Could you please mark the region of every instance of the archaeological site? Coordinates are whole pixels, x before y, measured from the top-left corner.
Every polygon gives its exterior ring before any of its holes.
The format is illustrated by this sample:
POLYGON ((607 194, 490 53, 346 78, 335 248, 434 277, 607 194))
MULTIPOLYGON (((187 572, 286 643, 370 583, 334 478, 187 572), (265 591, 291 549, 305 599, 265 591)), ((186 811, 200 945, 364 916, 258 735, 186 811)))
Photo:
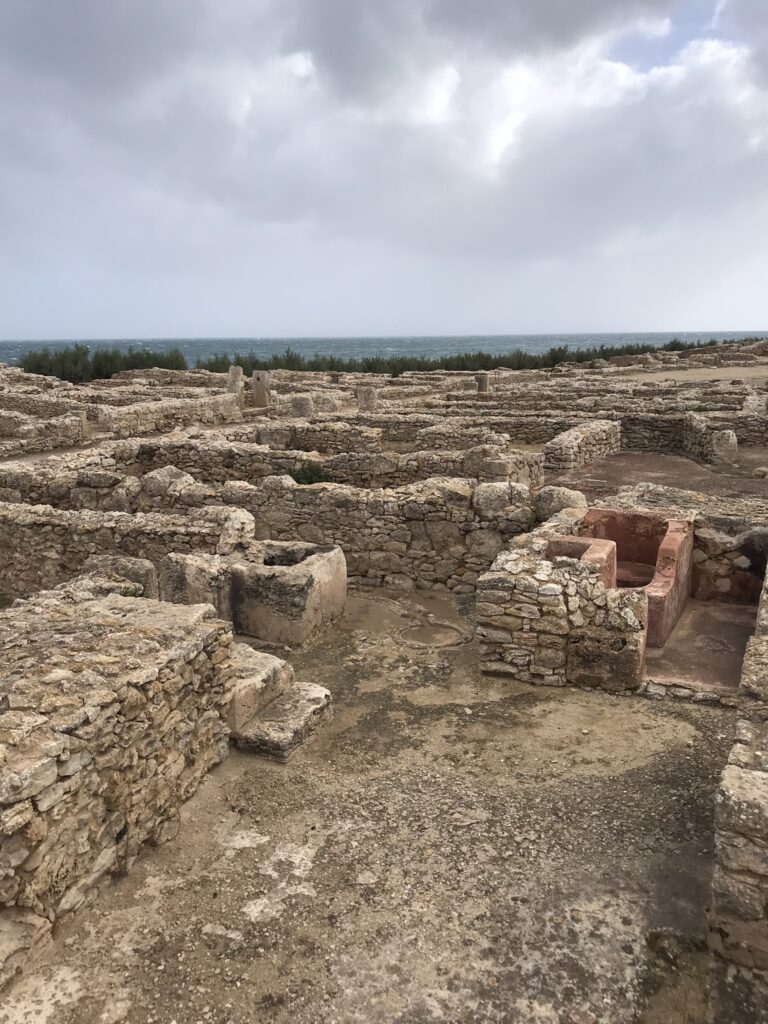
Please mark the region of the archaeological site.
POLYGON ((768 1013, 768 342, 740 342, 522 371, 404 373, 398 377, 344 373, 136 370, 80 385, 0 366, 0 1024, 423 1024, 760 1024, 768 1013))

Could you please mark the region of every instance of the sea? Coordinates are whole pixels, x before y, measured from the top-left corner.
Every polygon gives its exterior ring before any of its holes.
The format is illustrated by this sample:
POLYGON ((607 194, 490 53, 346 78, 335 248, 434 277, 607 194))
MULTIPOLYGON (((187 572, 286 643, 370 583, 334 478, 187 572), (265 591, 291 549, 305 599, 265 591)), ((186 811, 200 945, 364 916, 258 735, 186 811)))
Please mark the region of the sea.
POLYGON ((90 348, 113 347, 123 350, 133 347, 162 351, 172 348, 181 348, 191 368, 200 359, 222 354, 255 354, 261 357, 282 353, 289 348, 305 356, 317 354, 347 358, 408 355, 433 358, 478 351, 499 355, 518 350, 534 354, 548 351, 552 347, 565 345, 574 350, 602 345, 619 346, 642 344, 651 347, 661 346, 674 339, 692 342, 715 340, 736 340, 747 337, 768 337, 768 331, 751 331, 717 332, 606 333, 499 335, 340 337, 292 337, 83 339, 18 341, 0 340, 0 362, 12 365, 18 363, 26 351, 43 347, 58 349, 80 343, 90 348))

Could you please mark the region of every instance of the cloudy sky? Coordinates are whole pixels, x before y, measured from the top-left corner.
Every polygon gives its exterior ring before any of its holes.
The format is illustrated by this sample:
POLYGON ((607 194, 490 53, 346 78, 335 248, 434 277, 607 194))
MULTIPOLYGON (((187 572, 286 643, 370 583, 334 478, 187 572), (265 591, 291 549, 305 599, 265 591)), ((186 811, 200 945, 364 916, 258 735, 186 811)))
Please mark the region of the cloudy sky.
POLYGON ((768 330, 768 0, 21 0, 0 0, 0 338, 569 332, 652 330, 768 330))

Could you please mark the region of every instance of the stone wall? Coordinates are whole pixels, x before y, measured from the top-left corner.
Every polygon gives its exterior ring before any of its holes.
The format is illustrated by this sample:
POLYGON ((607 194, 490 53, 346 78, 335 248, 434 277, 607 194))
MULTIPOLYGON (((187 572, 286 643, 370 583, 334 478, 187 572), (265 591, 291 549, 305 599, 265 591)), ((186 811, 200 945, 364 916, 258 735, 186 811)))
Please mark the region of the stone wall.
MULTIPOLYGON (((553 531, 565 523, 565 515, 532 534, 520 538, 512 549, 503 551, 477 582, 476 618, 482 670, 511 677, 517 681, 542 685, 599 688, 612 692, 638 689, 641 685, 646 637, 648 602, 644 590, 618 590, 606 585, 606 559, 612 556, 604 541, 585 539, 582 545, 553 531)), ((615 583, 615 545, 612 572, 615 583)))
MULTIPOLYGON (((539 453, 508 451, 489 445, 453 451, 426 451, 401 454, 390 452, 353 452, 324 456, 317 452, 275 450, 269 446, 224 440, 213 435, 175 436, 149 439, 117 445, 103 450, 115 458, 116 469, 139 474, 171 465, 188 472, 203 483, 222 483, 228 480, 242 480, 252 483, 271 475, 314 476, 315 480, 347 484, 358 487, 399 487, 441 475, 478 479, 484 481, 504 479, 533 486, 541 484, 543 476, 543 458, 539 453)), ((0 487, 4 486, 4 475, 0 466, 0 487)))
POLYGON ((185 387, 227 389, 228 374, 224 372, 219 373, 205 370, 170 370, 159 368, 144 368, 146 369, 124 370, 113 374, 111 380, 119 384, 151 382, 163 387, 185 387))
POLYGON ((439 478, 397 489, 366 490, 330 484, 299 486, 287 478, 270 478, 260 489, 234 482, 223 487, 220 495, 227 504, 236 504, 252 513, 259 529, 272 539, 308 541, 312 543, 341 546, 346 557, 349 576, 369 584, 399 587, 449 588, 459 593, 472 593, 479 574, 487 569, 507 539, 529 528, 533 520, 533 505, 528 489, 518 484, 487 483, 474 486, 471 481, 439 478))
POLYGON ((90 438, 90 429, 84 412, 44 419, 18 414, 7 414, 3 417, 5 429, 0 445, 0 457, 13 457, 37 452, 50 451, 83 443, 90 438))
POLYGON ((96 422, 98 431, 110 437, 125 438, 158 431, 166 431, 194 424, 223 424, 241 420, 242 416, 237 394, 222 394, 190 399, 166 399, 162 401, 146 402, 125 406, 99 406, 96 422))
POLYGON ((736 740, 720 782, 715 801, 715 864, 709 920, 709 946, 715 957, 713 968, 711 1018, 714 1024, 726 1024, 734 1020, 768 1021, 768 598, 764 587, 761 598, 755 635, 748 643, 742 670, 740 689, 743 717, 737 725, 736 740))
POLYGON ((512 447, 509 435, 494 431, 484 426, 471 425, 464 421, 449 419, 416 430, 412 443, 413 450, 427 450, 432 449, 441 450, 450 449, 457 450, 471 448, 484 444, 497 446, 508 450, 512 447))
POLYGON ((0 614, 0 645, 4 664, 0 683, 0 986, 15 973, 31 947, 44 938, 61 915, 80 906, 106 876, 127 870, 145 843, 161 843, 176 836, 179 805, 193 794, 204 774, 227 754, 229 731, 225 720, 230 696, 229 667, 231 632, 209 606, 176 606, 136 597, 141 588, 115 577, 90 575, 53 591, 44 592, 0 614))
POLYGON ((604 420, 589 421, 558 435, 544 445, 544 460, 545 470, 549 473, 558 474, 584 467, 599 459, 619 451, 621 447, 621 430, 617 423, 604 420))
MULTIPOLYGON (((754 411, 754 406, 750 409, 746 409, 742 412, 727 415, 715 414, 709 420, 717 429, 729 429, 735 433, 738 443, 747 446, 763 446, 768 444, 768 417, 763 413, 754 411)), ((761 402, 760 408, 764 408, 766 396, 753 396, 761 402)))
POLYGON ((314 421, 276 418, 269 420, 259 420, 240 427, 225 428, 219 435, 229 440, 265 445, 278 450, 294 450, 327 454, 359 452, 368 453, 382 451, 381 430, 335 421, 314 421))
POLYGON ((53 393, 43 393, 25 388, 4 389, 0 394, 0 405, 5 410, 42 419, 51 419, 85 411, 73 389, 63 391, 64 395, 53 393))
POLYGON ((59 584, 76 576, 92 555, 119 554, 146 559, 156 565, 170 552, 183 553, 202 552, 227 554, 254 535, 254 525, 251 518, 236 510, 219 508, 202 509, 194 517, 153 513, 132 515, 122 512, 68 511, 42 506, 0 503, 0 590, 10 597, 22 597, 59 584))
MULTIPOLYGON (((109 466, 66 470, 18 465, 0 470, 0 494, 8 502, 37 500, 57 506, 37 513, 29 505, 0 504, 0 525, 7 520, 11 527, 0 540, 0 572, 12 577, 14 565, 33 589, 60 581, 61 577, 40 576, 46 568, 76 571, 90 553, 117 550, 154 559, 155 553, 190 549, 191 537, 184 529, 206 531, 198 510, 245 510, 253 515, 258 538, 341 546, 346 557, 350 576, 373 585, 444 587, 470 593, 480 572, 487 570, 507 539, 531 527, 534 515, 531 494, 525 485, 503 482, 477 484, 473 479, 435 478, 399 488, 367 489, 335 484, 298 485, 288 476, 264 478, 258 486, 235 480, 220 484, 199 484, 180 471, 157 469, 140 477, 124 476, 109 466), (55 528, 35 567, 27 566, 26 559, 42 526, 55 528), (117 543, 110 530, 97 533, 103 523, 123 524, 130 537, 117 543), (166 518, 169 535, 159 546, 153 532, 166 518), (118 513, 58 511, 68 509, 122 509, 118 513), (32 532, 22 534, 20 525, 33 516, 32 532), (152 517, 152 512, 170 512, 174 515, 152 517), (187 545, 179 550, 174 533, 187 545), (144 519, 129 514, 142 511, 144 519)), ((84 462, 82 455, 64 465, 84 462)), ((197 546, 204 551, 206 542, 200 539, 197 546)))

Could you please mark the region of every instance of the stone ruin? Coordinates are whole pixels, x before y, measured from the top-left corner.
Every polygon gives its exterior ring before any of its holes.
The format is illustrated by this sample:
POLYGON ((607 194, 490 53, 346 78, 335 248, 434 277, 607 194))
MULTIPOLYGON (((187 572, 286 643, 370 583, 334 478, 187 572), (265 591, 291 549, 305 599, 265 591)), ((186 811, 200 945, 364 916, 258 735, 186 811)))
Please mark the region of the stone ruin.
POLYGON ((311 680, 298 681, 282 652, 310 643, 343 615, 348 588, 433 591, 472 603, 477 660, 488 676, 522 685, 597 689, 627 698, 689 700, 737 710, 740 724, 716 794, 715 866, 709 915, 713 1020, 727 1021, 734 1004, 768 1014, 768 606, 765 600, 768 499, 747 473, 739 496, 630 480, 602 494, 599 473, 626 460, 666 455, 712 473, 739 466, 744 453, 768 449, 765 382, 657 378, 659 368, 768 365, 768 344, 753 343, 556 368, 552 372, 408 373, 397 378, 293 372, 133 371, 80 387, 6 367, 0 371, 0 590, 9 605, 0 615, 4 661, 0 685, 0 985, 11 981, 63 914, 75 912, 114 874, 127 871, 145 846, 174 840, 181 806, 232 747, 284 763, 331 714, 331 694, 311 680), (692 602, 755 607, 756 621, 737 684, 674 675, 667 658, 692 602))

